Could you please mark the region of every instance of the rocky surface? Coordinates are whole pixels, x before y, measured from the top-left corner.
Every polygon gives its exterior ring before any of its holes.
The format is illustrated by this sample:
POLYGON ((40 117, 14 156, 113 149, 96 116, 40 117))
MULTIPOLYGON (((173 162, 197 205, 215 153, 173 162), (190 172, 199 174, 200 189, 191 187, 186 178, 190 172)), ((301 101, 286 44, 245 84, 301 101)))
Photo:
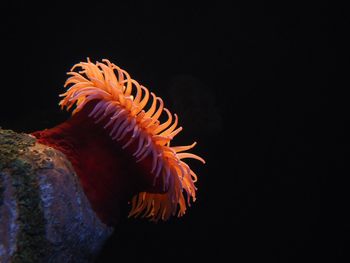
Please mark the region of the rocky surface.
POLYGON ((29 135, 16 133, 12 131, 0 129, 0 262, 93 262, 100 249, 113 230, 102 223, 97 217, 91 207, 81 187, 78 179, 70 163, 61 152, 36 142, 35 138, 29 135))

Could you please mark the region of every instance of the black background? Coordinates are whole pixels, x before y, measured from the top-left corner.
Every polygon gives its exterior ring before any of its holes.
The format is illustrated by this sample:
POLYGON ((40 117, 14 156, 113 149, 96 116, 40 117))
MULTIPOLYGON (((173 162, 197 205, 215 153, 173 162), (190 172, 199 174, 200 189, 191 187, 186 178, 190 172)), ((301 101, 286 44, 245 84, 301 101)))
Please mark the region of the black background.
POLYGON ((349 31, 346 8, 330 6, 327 2, 319 1, 315 4, 279 4, 262 1, 229 4, 212 1, 198 4, 175 1, 165 2, 96 1, 92 4, 87 1, 78 4, 46 1, 45 5, 26 0, 1 3, 1 84, 0 127, 26 132, 52 127, 68 118, 70 113, 61 112, 57 104, 68 71, 72 65, 89 57, 94 61, 107 58, 128 71, 134 78, 163 98, 168 108, 179 115, 184 130, 176 139, 177 144, 187 144, 195 140, 199 142, 195 152, 208 160, 205 166, 193 161, 190 166, 200 175, 198 186, 198 199, 183 218, 156 224, 137 219, 123 219, 101 254, 98 262, 150 261, 165 262, 170 259, 187 262, 207 258, 220 262, 252 262, 263 260, 271 262, 315 262, 322 259, 328 262, 349 262, 349 193, 347 156, 348 148, 348 99, 344 90, 348 89, 347 68, 349 57, 343 48, 349 31))

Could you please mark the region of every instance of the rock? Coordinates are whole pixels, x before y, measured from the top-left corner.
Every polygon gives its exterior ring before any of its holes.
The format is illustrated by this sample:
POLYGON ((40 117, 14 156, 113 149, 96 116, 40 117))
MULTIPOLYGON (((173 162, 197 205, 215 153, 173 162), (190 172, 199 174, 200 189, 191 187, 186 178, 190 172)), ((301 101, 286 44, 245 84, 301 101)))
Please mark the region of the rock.
POLYGON ((93 262, 105 241, 111 234, 113 229, 102 223, 93 211, 76 175, 71 164, 61 152, 36 142, 35 138, 30 135, 16 133, 9 130, 0 129, 0 262, 36 262, 93 262))

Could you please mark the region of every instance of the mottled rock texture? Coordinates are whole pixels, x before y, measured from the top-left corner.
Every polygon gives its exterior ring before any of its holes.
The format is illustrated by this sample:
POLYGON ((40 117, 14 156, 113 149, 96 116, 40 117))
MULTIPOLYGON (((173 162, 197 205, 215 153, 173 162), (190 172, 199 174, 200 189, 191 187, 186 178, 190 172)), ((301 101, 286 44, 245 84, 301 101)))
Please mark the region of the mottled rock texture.
POLYGON ((77 177, 70 163, 61 152, 36 142, 36 139, 29 135, 16 133, 9 130, 0 129, 0 262, 4 263, 11 262, 58 262, 93 262, 100 249, 113 230, 102 223, 97 217, 91 207, 80 185, 77 177))

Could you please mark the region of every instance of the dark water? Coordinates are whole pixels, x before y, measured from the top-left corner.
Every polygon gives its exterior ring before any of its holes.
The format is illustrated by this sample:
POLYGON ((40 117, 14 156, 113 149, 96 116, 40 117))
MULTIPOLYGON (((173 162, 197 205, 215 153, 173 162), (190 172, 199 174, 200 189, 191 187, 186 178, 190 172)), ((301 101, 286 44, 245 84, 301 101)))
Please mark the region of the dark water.
POLYGON ((114 5, 99 3, 77 7, 61 4, 52 4, 41 7, 23 1, 10 4, 3 9, 1 28, 2 38, 2 74, 0 116, 0 127, 27 132, 53 126, 70 116, 58 109, 58 94, 62 92, 65 75, 72 65, 88 57, 94 60, 109 59, 127 70, 133 77, 163 98, 168 108, 179 115, 184 130, 178 139, 178 145, 198 141, 197 153, 207 159, 207 166, 192 161, 192 167, 200 176, 198 184, 198 200, 182 219, 174 219, 166 223, 154 224, 139 220, 123 220, 103 251, 98 262, 118 262, 122 259, 163 262, 170 258, 187 261, 210 257, 221 262, 228 256, 232 262, 252 262, 265 259, 277 262, 289 262, 325 260, 329 262, 345 262, 349 260, 349 217, 347 212, 349 200, 348 180, 349 170, 345 154, 348 150, 349 142, 347 138, 349 106, 345 91, 349 85, 342 81, 347 74, 344 66, 349 56, 344 52, 346 27, 344 8, 332 6, 326 2, 319 2, 313 6, 275 5, 258 1, 247 4, 224 5, 217 2, 195 5, 177 2, 169 4, 138 4, 118 3, 114 5))

